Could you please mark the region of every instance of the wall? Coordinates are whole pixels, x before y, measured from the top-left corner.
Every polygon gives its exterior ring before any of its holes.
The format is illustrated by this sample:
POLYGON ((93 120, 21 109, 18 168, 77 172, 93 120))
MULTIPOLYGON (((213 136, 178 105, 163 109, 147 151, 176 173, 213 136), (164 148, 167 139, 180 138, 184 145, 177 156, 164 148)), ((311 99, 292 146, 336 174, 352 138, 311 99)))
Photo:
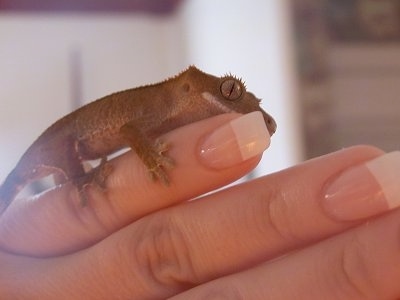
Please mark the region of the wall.
POLYGON ((395 0, 385 1, 330 1, 308 0, 306 1, 293 1, 293 12, 296 31, 300 89, 304 124, 305 156, 309 158, 321 155, 358 144, 369 144, 387 151, 399 150, 399 141, 400 129, 399 125, 400 111, 400 104, 398 100, 400 92, 400 2, 395 0))
POLYGON ((294 164, 302 159, 302 140, 300 124, 292 49, 292 40, 289 1, 261 0, 246 1, 242 0, 235 1, 225 0, 193 0, 188 2, 183 14, 187 22, 187 40, 189 61, 215 74, 223 74, 227 72, 231 72, 244 79, 249 90, 253 91, 258 97, 262 99, 264 108, 276 119, 278 126, 277 132, 273 137, 270 149, 265 153, 262 161, 253 175, 260 175, 281 169, 294 164))
POLYGON ((297 112, 290 47, 289 19, 285 1, 255 0, 250 7, 247 1, 236 1, 234 6, 228 1, 190 0, 176 13, 168 17, 155 17, 139 14, 112 15, 102 14, 0 14, 0 149, 0 182, 15 164, 22 153, 49 124, 79 105, 118 90, 160 80, 178 72, 190 64, 195 64, 205 71, 216 74, 233 73, 244 78, 249 89, 262 99, 265 109, 277 119, 278 129, 271 146, 258 170, 258 174, 263 174, 289 166, 301 159, 301 139, 297 123, 297 112))
POLYGON ((42 131, 53 122, 77 106, 115 91, 160 80, 177 72, 186 66, 182 59, 186 53, 182 46, 179 19, 175 17, 154 18, 142 15, 74 15, 2 14, 0 18, 0 123, 0 180, 9 172, 23 152, 42 131))

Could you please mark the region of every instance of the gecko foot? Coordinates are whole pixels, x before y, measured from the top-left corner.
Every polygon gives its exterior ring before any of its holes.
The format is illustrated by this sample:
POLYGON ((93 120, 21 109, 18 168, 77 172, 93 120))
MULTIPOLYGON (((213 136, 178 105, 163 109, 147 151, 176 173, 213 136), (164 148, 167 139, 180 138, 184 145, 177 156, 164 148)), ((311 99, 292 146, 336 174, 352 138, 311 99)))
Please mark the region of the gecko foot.
POLYGON ((94 177, 94 181, 101 189, 105 190, 106 188, 106 180, 113 170, 113 167, 107 162, 107 158, 102 158, 99 166, 93 170, 94 174, 93 179, 94 177))
POLYGON ((155 181, 159 180, 160 181, 166 186, 169 186, 170 183, 168 174, 167 173, 164 168, 160 165, 157 165, 156 167, 149 169, 149 173, 152 180, 155 181))
POLYGON ((90 186, 94 186, 99 188, 103 191, 107 190, 106 189, 106 180, 113 170, 112 166, 108 163, 106 158, 102 158, 99 166, 90 170, 84 175, 76 179, 74 183, 77 187, 81 204, 82 206, 86 206, 88 202, 87 187, 90 186))
POLYGON ((171 169, 175 166, 173 159, 165 155, 169 148, 167 144, 160 140, 156 140, 155 147, 155 151, 147 153, 147 157, 144 158, 144 161, 150 173, 151 178, 153 181, 160 180, 164 185, 169 186, 169 177, 166 170, 171 169))

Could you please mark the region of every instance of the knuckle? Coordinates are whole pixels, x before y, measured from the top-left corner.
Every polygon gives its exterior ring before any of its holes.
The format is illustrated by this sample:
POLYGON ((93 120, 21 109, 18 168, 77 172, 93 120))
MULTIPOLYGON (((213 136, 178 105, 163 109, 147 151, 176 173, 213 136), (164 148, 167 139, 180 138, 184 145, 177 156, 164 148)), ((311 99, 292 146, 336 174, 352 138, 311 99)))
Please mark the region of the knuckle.
POLYGON ((277 187, 268 191, 268 195, 262 195, 262 197, 258 203, 263 207, 255 207, 259 222, 259 226, 264 230, 272 231, 274 235, 276 235, 278 239, 292 243, 293 242, 298 242, 300 239, 298 231, 298 226, 295 225, 295 214, 293 211, 293 205, 288 197, 287 193, 283 190, 277 187), (260 211, 267 213, 265 214, 260 214, 260 211))
POLYGON ((354 298, 369 299, 376 299, 380 297, 376 294, 379 289, 375 286, 376 281, 370 268, 368 252, 368 245, 366 245, 359 239, 356 236, 350 243, 345 245, 340 255, 339 272, 339 278, 338 280, 343 292, 346 296, 350 295, 354 298))
POLYGON ((167 216, 162 216, 158 213, 154 218, 153 216, 142 230, 140 238, 135 237, 135 259, 142 273, 153 283, 163 286, 190 286, 194 280, 194 270, 188 244, 188 240, 183 229, 172 213, 167 216))

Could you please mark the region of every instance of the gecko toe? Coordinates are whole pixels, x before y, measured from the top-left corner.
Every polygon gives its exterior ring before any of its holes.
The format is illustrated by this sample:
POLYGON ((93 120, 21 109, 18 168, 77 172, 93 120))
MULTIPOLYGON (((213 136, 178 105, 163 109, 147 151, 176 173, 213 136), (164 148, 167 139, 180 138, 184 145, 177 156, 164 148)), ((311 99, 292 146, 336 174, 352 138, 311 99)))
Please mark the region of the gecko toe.
POLYGON ((158 166, 149 170, 150 178, 151 176, 152 181, 159 181, 166 186, 169 186, 170 183, 168 174, 167 173, 161 166, 158 166))

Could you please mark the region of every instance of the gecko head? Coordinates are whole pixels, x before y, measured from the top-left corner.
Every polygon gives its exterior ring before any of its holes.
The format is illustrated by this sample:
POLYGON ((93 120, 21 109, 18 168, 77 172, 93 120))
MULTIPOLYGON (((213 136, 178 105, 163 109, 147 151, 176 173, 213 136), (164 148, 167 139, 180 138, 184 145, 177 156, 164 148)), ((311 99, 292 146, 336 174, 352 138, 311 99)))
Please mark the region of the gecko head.
POLYGON ((221 77, 217 77, 203 72, 191 65, 187 70, 181 73, 178 77, 181 84, 182 98, 186 99, 187 103, 191 99, 197 103, 194 107, 200 108, 204 117, 218 114, 235 112, 244 114, 256 111, 260 111, 263 115, 269 134, 272 136, 276 130, 276 123, 274 119, 261 108, 259 99, 252 93, 247 91, 244 82, 239 78, 231 74, 226 75, 221 77), (196 101, 201 101, 201 104, 196 101))
POLYGON ((247 91, 244 82, 240 79, 230 74, 221 78, 220 83, 220 96, 219 98, 223 99, 223 103, 234 111, 240 113, 249 113, 255 111, 259 111, 263 114, 264 120, 270 135, 272 136, 275 132, 277 126, 275 120, 267 113, 260 107, 261 100, 256 97, 253 93, 247 91))

